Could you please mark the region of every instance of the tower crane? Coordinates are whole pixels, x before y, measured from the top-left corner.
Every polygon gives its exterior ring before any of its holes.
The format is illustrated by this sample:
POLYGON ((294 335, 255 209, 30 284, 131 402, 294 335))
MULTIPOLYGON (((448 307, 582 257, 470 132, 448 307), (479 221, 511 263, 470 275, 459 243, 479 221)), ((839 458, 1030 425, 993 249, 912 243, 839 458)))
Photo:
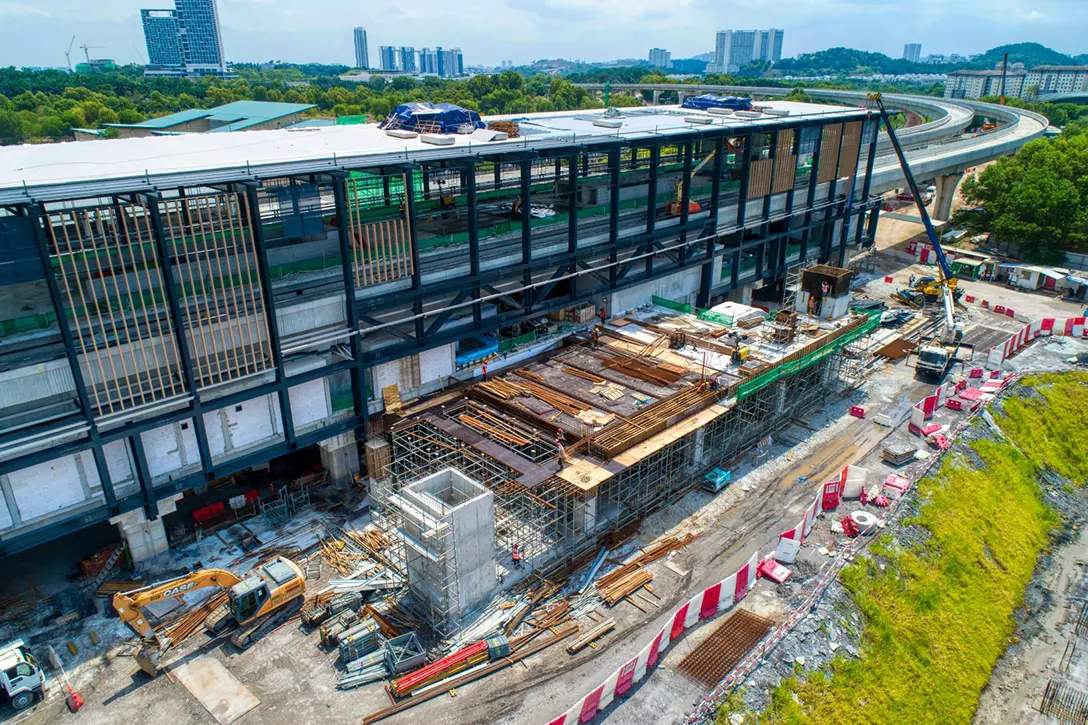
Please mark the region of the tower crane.
POLYGON ((72 72, 72 67, 70 59, 70 54, 77 36, 73 35, 70 42, 68 49, 65 51, 65 55, 69 71, 72 72))
POLYGON ((100 49, 105 47, 103 46, 91 46, 84 44, 78 47, 84 50, 85 56, 88 65, 89 67, 91 61, 89 55, 89 49, 100 49))

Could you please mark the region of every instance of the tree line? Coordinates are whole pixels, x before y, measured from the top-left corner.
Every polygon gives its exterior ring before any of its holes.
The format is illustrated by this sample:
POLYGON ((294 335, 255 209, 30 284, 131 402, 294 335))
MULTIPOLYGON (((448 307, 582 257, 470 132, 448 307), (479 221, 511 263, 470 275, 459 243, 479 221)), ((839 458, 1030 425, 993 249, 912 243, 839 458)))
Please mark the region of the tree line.
MULTIPOLYGON (((1062 134, 1054 138, 1039 139, 1026 144, 1013 156, 1001 158, 978 174, 963 180, 962 193, 969 205, 957 213, 953 223, 975 233, 991 233, 1000 241, 1019 245, 1023 259, 1033 262, 1061 264, 1067 251, 1083 251, 1088 248, 1088 107, 1069 104, 1030 103, 1015 99, 1008 99, 1009 104, 1035 111, 1048 117, 1052 123, 1063 126, 1062 134)), ((997 98, 985 98, 992 103, 997 98)))
MULTIPOLYGON (((375 76, 365 83, 339 79, 346 66, 292 66, 267 69, 244 65, 236 67, 240 78, 229 80, 205 78, 199 80, 144 77, 139 66, 127 66, 111 72, 74 75, 60 71, 32 71, 0 68, 0 144, 70 140, 73 128, 101 129, 113 123, 138 123, 150 118, 192 108, 209 108, 240 100, 251 100, 311 104, 317 107, 306 114, 311 116, 338 117, 364 114, 374 119, 384 118, 399 104, 411 101, 448 102, 486 114, 519 113, 600 108, 602 103, 567 79, 536 76, 526 78, 510 70, 498 75, 480 75, 467 79, 453 79, 397 77, 391 80, 375 76)), ((613 105, 635 105, 639 102, 628 98, 613 105)))

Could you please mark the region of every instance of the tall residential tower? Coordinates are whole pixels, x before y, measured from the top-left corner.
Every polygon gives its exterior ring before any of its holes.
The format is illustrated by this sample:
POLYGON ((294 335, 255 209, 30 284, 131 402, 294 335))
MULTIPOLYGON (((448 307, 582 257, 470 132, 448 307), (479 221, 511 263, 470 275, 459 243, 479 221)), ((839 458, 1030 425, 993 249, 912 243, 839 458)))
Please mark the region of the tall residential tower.
POLYGON ((222 77, 231 75, 231 71, 225 59, 220 26, 215 0, 175 0, 175 10, 143 9, 141 15, 149 61, 145 74, 152 75, 187 76, 193 77, 210 75, 222 77))
POLYGON ((781 59, 784 30, 774 28, 763 30, 727 30, 717 32, 713 69, 717 72, 735 72, 753 61, 762 60, 777 61, 781 59))
POLYGON ((369 69, 369 60, 366 30, 362 26, 358 26, 353 29, 354 39, 355 61, 355 67, 359 69, 365 70, 369 69))

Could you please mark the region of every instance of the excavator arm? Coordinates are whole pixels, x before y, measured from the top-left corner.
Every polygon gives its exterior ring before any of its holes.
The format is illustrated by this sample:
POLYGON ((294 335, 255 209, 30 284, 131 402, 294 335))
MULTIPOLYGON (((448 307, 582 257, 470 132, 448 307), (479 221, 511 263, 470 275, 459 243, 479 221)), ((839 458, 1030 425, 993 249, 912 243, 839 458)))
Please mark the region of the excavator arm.
POLYGON ((113 605, 121 620, 128 625, 138 634, 148 640, 156 639, 154 632, 143 611, 144 607, 155 602, 209 587, 228 589, 241 581, 239 577, 228 571, 220 569, 203 569, 177 578, 138 589, 114 594, 113 605))

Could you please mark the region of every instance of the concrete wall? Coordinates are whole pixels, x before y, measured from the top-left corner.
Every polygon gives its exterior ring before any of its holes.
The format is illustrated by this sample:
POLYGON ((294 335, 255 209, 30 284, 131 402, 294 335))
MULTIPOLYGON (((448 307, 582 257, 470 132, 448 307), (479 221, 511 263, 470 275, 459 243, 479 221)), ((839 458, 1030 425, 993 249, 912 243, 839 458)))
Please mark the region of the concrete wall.
POLYGON ((700 283, 701 269, 697 265, 664 278, 653 280, 613 293, 612 310, 614 315, 633 308, 650 303, 652 295, 678 302, 694 304, 700 283))

